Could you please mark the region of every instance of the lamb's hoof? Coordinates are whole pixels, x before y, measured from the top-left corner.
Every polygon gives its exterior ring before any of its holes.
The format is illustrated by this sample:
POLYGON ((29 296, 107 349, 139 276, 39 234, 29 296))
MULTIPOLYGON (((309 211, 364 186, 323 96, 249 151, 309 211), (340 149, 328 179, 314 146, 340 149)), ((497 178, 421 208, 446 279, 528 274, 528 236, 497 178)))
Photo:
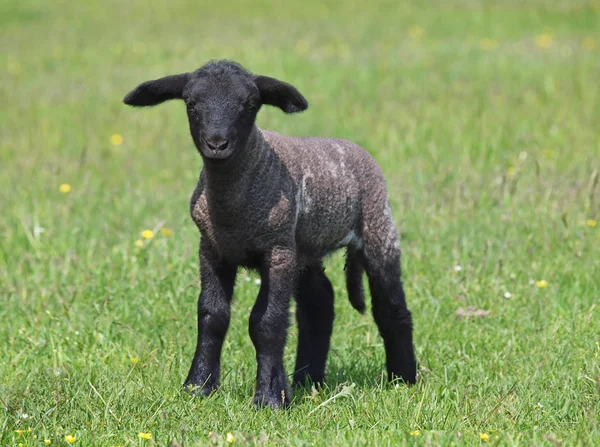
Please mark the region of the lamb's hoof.
POLYGON ((290 406, 290 392, 287 390, 281 390, 281 393, 257 393, 254 397, 253 402, 257 409, 269 407, 275 409, 284 409, 290 406))
POLYGON ((313 386, 317 388, 322 387, 324 382, 324 378, 322 374, 320 375, 316 374, 312 375, 305 373, 298 373, 294 375, 292 383, 292 387, 297 388, 295 389, 301 388, 305 388, 313 386))
POLYGON ((218 389, 218 384, 210 383, 208 381, 201 384, 198 384, 190 382, 185 382, 183 386, 184 391, 185 391, 192 396, 197 397, 207 397, 214 393, 218 389))
POLYGON ((396 386, 399 385, 411 386, 416 384, 416 372, 411 371, 403 374, 402 373, 394 374, 388 374, 388 378, 389 382, 395 384, 396 386))

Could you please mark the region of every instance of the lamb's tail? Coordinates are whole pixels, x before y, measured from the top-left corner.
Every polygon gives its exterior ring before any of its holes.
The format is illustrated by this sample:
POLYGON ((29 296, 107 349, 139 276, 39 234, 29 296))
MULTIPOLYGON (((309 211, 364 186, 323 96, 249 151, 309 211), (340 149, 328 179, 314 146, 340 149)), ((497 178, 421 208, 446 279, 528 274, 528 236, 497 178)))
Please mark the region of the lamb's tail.
POLYGON ((364 270, 363 257, 361 251, 348 247, 347 252, 347 257, 345 267, 347 291, 351 305, 363 315, 365 311, 365 302, 363 280, 363 274, 364 270))

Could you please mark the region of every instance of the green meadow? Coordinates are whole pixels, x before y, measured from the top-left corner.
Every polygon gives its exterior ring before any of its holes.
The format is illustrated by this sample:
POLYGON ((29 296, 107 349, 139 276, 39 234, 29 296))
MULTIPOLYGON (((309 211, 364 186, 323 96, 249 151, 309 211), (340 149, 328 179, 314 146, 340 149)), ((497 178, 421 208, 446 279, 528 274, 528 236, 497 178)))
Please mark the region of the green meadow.
MULTIPOLYGON (((0 446, 122 446, 273 445, 371 446, 422 445, 600 445, 600 0, 317 1, 81 1, 2 0, 0 12, 0 446), (120 102, 127 92, 145 80, 196 69, 210 59, 233 59, 252 71, 292 82, 311 103, 304 114, 288 116, 276 109, 264 107, 257 120, 259 127, 297 136, 333 136, 353 140, 367 149, 384 169, 401 238, 403 277, 415 328, 414 337, 419 366, 418 384, 411 387, 386 383, 383 344, 370 312, 361 317, 349 305, 344 283, 344 253, 336 253, 325 263, 336 293, 336 319, 324 388, 296 390, 292 407, 286 411, 254 410, 252 398, 256 369, 254 349, 248 334, 248 316, 259 289, 256 273, 239 270, 229 332, 224 345, 221 388, 208 399, 193 398, 181 390, 195 349, 199 232, 189 216, 188 202, 203 164, 189 135, 185 107, 176 101, 151 109, 131 109, 120 102)), ((293 374, 297 328, 291 325, 285 357, 287 372, 293 374)))

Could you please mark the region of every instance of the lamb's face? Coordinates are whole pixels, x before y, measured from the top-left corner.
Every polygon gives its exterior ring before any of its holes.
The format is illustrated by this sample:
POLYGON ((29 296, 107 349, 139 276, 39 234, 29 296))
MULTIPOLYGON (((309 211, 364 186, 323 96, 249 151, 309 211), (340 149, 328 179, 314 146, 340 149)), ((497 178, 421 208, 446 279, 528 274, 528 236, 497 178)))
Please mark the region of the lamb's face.
POLYGON ((183 98, 186 104, 191 135, 197 148, 205 159, 216 160, 227 160, 237 152, 243 150, 254 125, 257 113, 261 105, 260 93, 251 76, 245 73, 226 72, 206 73, 200 70, 193 74, 183 93, 183 98))

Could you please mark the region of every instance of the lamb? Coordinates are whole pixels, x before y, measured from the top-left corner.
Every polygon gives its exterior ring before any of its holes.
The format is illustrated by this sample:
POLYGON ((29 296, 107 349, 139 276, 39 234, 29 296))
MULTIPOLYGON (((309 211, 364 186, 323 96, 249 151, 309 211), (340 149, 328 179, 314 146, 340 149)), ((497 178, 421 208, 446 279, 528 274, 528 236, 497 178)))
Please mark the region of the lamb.
POLYGON ((412 338, 412 318, 406 304, 401 278, 399 241, 391 213, 385 179, 374 159, 362 148, 347 140, 328 138, 297 138, 262 130, 254 123, 261 105, 275 106, 289 114, 304 111, 308 106, 306 99, 290 84, 265 76, 253 75, 234 61, 211 61, 194 72, 174 75, 142 83, 124 98, 124 103, 133 106, 153 106, 172 99, 182 99, 186 104, 191 136, 203 159, 203 167, 190 204, 191 215, 201 234, 199 251, 201 288, 198 303, 198 333, 196 350, 184 388, 206 397, 219 387, 221 350, 230 320, 230 309, 237 269, 241 266, 258 270, 262 279, 260 290, 250 316, 249 333, 256 350, 257 374, 254 401, 256 406, 287 407, 292 397, 283 364, 283 355, 289 321, 290 300, 294 295, 297 305, 296 315, 299 331, 296 361, 293 384, 323 383, 334 317, 334 295, 332 285, 324 272, 323 258, 339 248, 347 247, 346 284, 351 305, 363 314, 365 308, 362 272, 367 274, 372 297, 372 312, 385 346, 388 380, 400 379, 410 384, 416 381, 416 363, 412 338))

